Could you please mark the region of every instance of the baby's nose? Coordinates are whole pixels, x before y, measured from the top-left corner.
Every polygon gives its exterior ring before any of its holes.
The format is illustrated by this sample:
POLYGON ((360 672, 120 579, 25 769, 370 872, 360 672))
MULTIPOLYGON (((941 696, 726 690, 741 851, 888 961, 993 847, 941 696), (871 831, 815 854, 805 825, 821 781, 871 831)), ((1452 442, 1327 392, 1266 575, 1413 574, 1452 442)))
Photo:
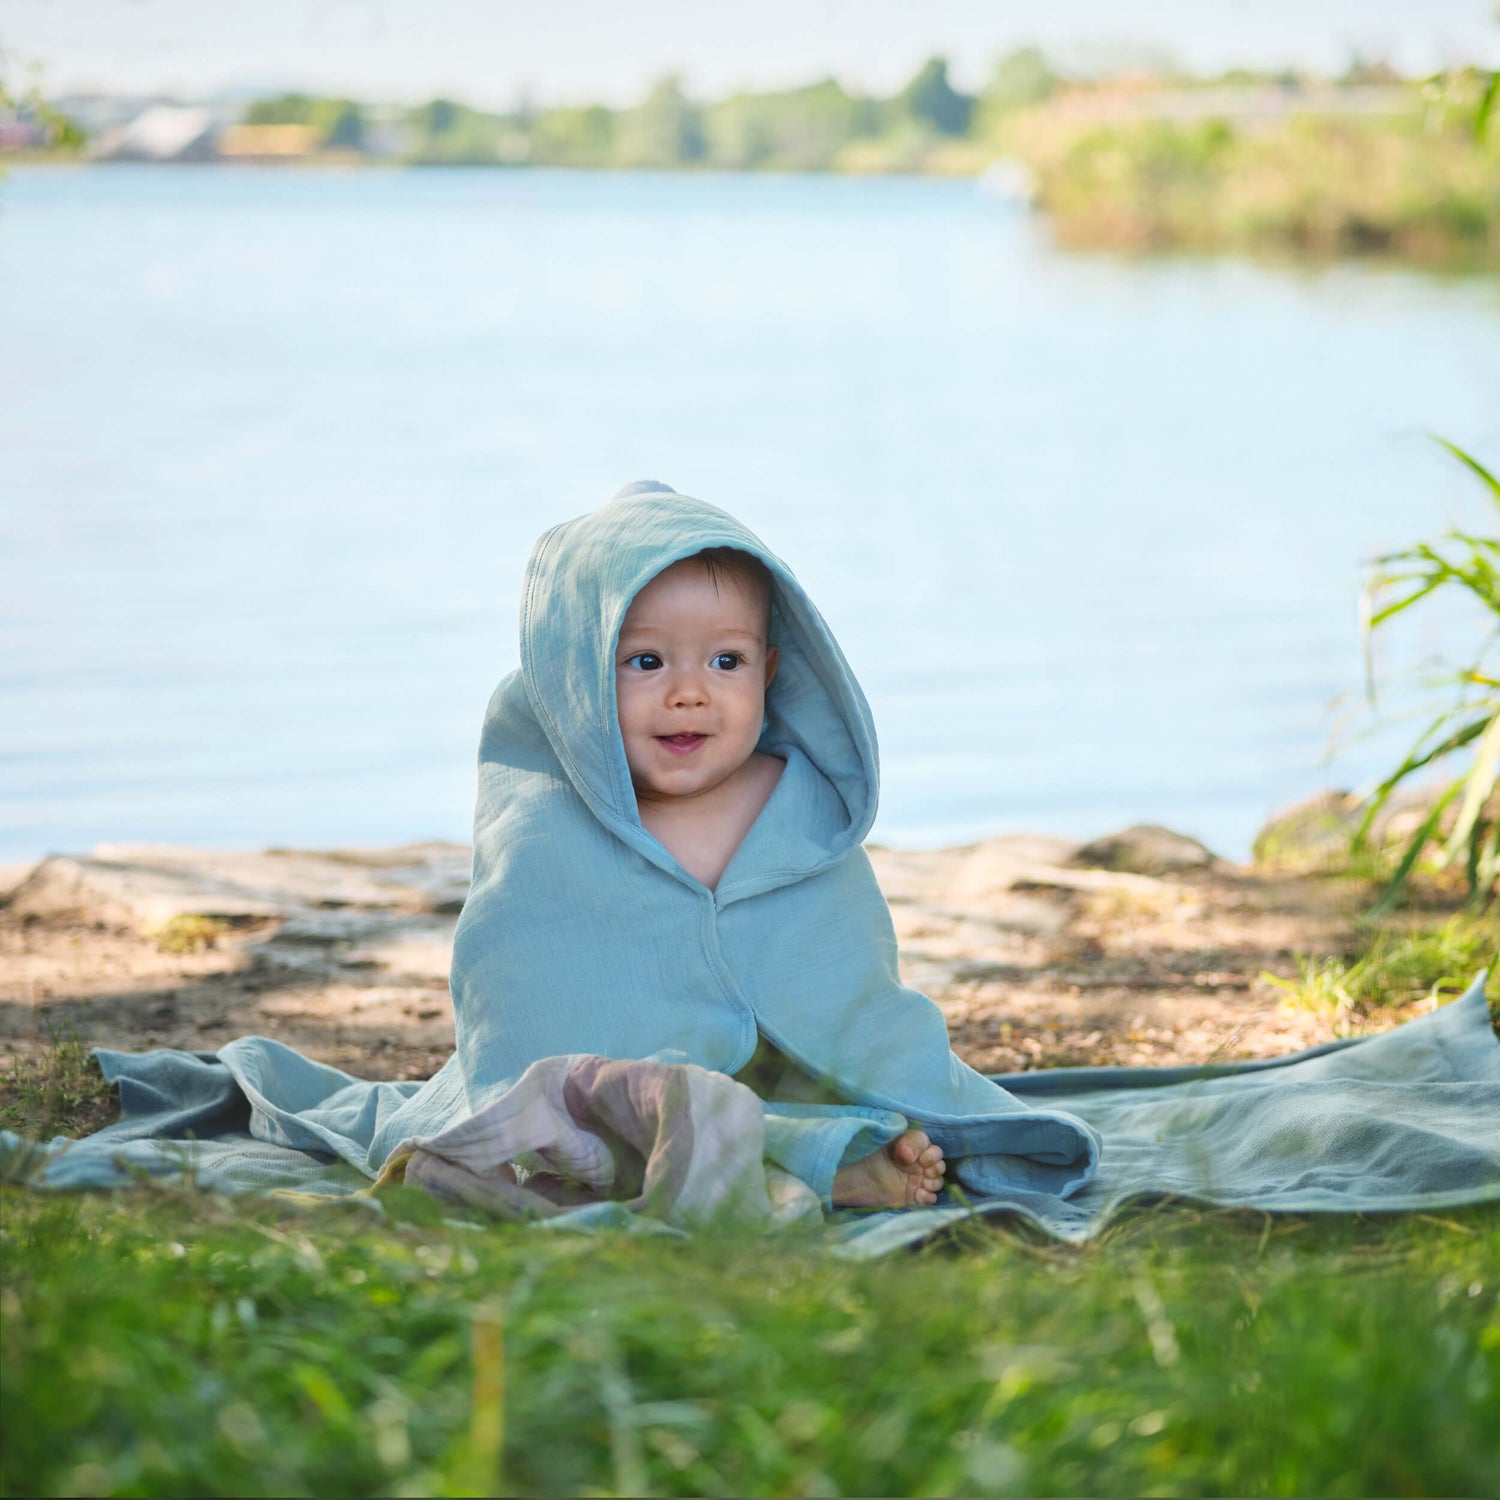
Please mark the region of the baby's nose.
POLYGON ((708 699, 708 688, 702 674, 694 671, 676 672, 669 684, 668 701, 675 705, 689 706, 705 703, 708 699))

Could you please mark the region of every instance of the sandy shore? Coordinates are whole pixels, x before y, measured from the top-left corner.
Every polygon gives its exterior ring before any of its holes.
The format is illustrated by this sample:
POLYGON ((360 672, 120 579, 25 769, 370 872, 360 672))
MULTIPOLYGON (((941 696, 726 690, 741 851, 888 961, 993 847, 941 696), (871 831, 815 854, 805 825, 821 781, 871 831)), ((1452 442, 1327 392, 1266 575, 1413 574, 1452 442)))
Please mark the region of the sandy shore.
MULTIPOLYGON (((469 850, 456 845, 429 844, 384 850, 213 852, 151 845, 101 846, 89 857, 56 857, 4 872, 0 887, 0 1074, 43 1050, 51 1033, 128 1051, 159 1047, 210 1050, 241 1034, 268 1035, 362 1077, 422 1078, 437 1070, 454 1043, 446 980, 455 923, 469 882, 469 850)), ((939 851, 870 850, 895 920, 905 979, 942 1006, 958 1054, 986 1073, 1081 1063, 1161 1064, 1268 1056, 1312 1045, 1335 1035, 1333 1021, 1290 1007, 1262 974, 1295 975, 1297 953, 1334 953, 1345 947, 1358 902, 1351 887, 1324 877, 1277 877, 1220 860, 1192 841, 1160 831, 1126 846, 1020 835, 939 851)))

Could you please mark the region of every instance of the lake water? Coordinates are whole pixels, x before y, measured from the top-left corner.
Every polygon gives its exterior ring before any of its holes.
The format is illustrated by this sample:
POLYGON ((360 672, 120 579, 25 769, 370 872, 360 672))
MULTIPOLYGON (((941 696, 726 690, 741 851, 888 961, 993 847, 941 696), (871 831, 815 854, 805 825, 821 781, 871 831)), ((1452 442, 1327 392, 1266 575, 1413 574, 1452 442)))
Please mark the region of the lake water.
MULTIPOLYGON (((1500 458, 1500 297, 1494 283, 1350 266, 1317 273, 1185 259, 1145 263, 1055 251, 1038 223, 966 182, 501 171, 363 172, 119 167, 14 170, 0 195, 0 860, 130 838, 235 846, 373 843, 468 835, 479 719, 494 683, 516 664, 518 582, 535 536, 639 477, 654 477, 738 514, 793 566, 835 629, 874 706, 885 770, 879 840, 941 844, 1022 828, 1091 835, 1134 821, 1165 821, 1238 858, 1271 807, 1324 785, 1356 783, 1382 766, 1406 730, 1353 744, 1326 765, 1334 696, 1361 688, 1357 600, 1364 559, 1455 522, 1494 529, 1477 487, 1421 435, 1428 428, 1500 458)), ((1406 655, 1473 643, 1471 622, 1415 620, 1406 655)))

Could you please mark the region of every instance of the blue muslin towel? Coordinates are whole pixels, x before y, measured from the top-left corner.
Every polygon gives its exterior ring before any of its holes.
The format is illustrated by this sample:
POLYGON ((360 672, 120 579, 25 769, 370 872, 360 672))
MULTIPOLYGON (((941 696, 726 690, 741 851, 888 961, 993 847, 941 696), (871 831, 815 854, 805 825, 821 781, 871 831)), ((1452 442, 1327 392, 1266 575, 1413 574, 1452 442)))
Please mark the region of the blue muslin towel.
POLYGON ((963 1182, 969 1160, 983 1161, 981 1191, 996 1184, 1067 1196, 1087 1182, 1097 1158, 1098 1140, 1085 1123, 1045 1103, 1031 1107, 966 1066, 951 1051, 942 1014, 929 999, 901 984, 891 917, 862 844, 875 816, 878 788, 877 742, 868 704, 832 633, 788 567, 733 517, 705 503, 646 482, 631 486, 599 511, 553 528, 538 541, 526 572, 521 621, 521 668, 499 684, 481 736, 473 886, 457 927, 452 973, 459 1073, 471 1108, 481 1108, 541 1057, 586 1052, 623 1060, 674 1052, 708 1069, 736 1075, 749 1062, 761 1036, 845 1103, 919 1122, 945 1149, 963 1182), (773 580, 771 638, 781 649, 759 749, 787 762, 776 789, 713 890, 688 873, 642 825, 615 713, 615 646, 634 594, 670 564, 715 546, 740 549, 762 560, 773 580))
MULTIPOLYGON (((1482 973, 1462 998, 1382 1035, 1333 1042, 1289 1057, 1208 1067, 1058 1069, 998 1079, 1017 1095, 1060 1098, 1099 1130, 1104 1144, 1096 1176, 1071 1198, 1021 1189, 989 1196, 945 1194, 935 1208, 835 1214, 824 1230, 831 1251, 859 1258, 889 1253, 977 1216, 1014 1215, 1063 1240, 1079 1241, 1099 1232, 1122 1206, 1143 1199, 1172 1198, 1212 1205, 1313 1213, 1374 1213, 1500 1201, 1500 1044, 1490 1023, 1482 973)), ((363 1147, 328 1124, 348 1117, 336 1102, 321 1117, 322 1136, 301 1134, 318 1110, 284 1111, 269 1096, 279 1094, 306 1105, 310 1086, 331 1102, 384 1094, 388 1105, 421 1097, 425 1084, 366 1084, 265 1039, 245 1037, 214 1053, 99 1053, 106 1077, 120 1084, 123 1119, 93 1136, 33 1148, 0 1131, 0 1153, 28 1157, 41 1187, 63 1189, 126 1185, 136 1176, 192 1174, 198 1184, 227 1191, 294 1189, 335 1196, 370 1188, 363 1147)), ((547 1220, 553 1227, 669 1232, 667 1226, 608 1203, 583 1206, 547 1220)))
MULTIPOLYGON (((851 1234, 873 1250, 941 1224, 941 1214, 1014 1209, 1060 1235, 1088 1233, 1123 1196, 1201 1188, 1212 1201, 1280 1202, 1327 1142, 1305 1100, 1349 1090, 1333 1076, 1245 1071, 1141 1085, 1135 1069, 1038 1088, 1034 1075, 988 1080, 953 1055, 939 1008, 899 981, 893 924, 862 843, 875 817, 879 763, 870 709, 832 633, 790 570, 738 521, 712 506, 649 482, 629 487, 599 511, 553 528, 539 540, 526 571, 521 618, 521 667, 496 688, 481 734, 473 884, 457 928, 451 983, 458 1042, 453 1058, 427 1084, 364 1083, 262 1038, 241 1038, 210 1059, 191 1054, 103 1055, 107 1075, 121 1081, 124 1121, 47 1159, 41 1180, 57 1186, 109 1181, 120 1169, 174 1170, 162 1138, 194 1133, 194 1167, 204 1182, 262 1187, 276 1173, 340 1192, 376 1176, 397 1146, 440 1134, 504 1096, 536 1061, 573 1054, 678 1061, 734 1076, 765 1041, 838 1103, 765 1103, 766 1156, 826 1197, 834 1169, 916 1122, 943 1146, 964 1205, 862 1217, 851 1234), (614 652, 631 598, 663 568, 709 547, 736 547, 762 560, 773 579, 771 638, 781 650, 758 749, 787 763, 773 793, 713 890, 692 876, 642 827, 616 718, 614 652)), ((1496 1179, 1495 1072, 1483 1047, 1430 1084, 1451 1083, 1485 1115, 1477 1132, 1448 1133, 1422 1169, 1489 1193, 1496 1179)), ((1361 1164, 1402 1149, 1362 1125, 1343 1155, 1361 1164)), ((1345 1207, 1402 1206, 1387 1184, 1365 1202, 1351 1189, 1345 1207)))

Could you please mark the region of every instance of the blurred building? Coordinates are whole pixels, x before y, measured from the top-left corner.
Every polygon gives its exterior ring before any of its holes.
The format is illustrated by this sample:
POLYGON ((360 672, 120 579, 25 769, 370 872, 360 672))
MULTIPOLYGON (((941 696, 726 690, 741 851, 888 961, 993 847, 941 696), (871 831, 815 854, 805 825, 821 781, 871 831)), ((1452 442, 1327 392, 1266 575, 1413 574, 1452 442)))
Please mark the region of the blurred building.
POLYGON ((174 102, 163 98, 90 93, 72 93, 60 96, 52 101, 58 111, 74 121, 91 139, 109 130, 122 127, 153 104, 174 102))
POLYGON ((105 130, 98 137, 91 152, 96 159, 163 162, 206 161, 215 158, 219 128, 211 112, 203 107, 160 104, 147 108, 126 123, 105 130))
POLYGON ((0 152, 16 152, 42 149, 48 144, 50 133, 47 127, 22 111, 0 115, 0 152))
POLYGON ((218 136, 217 151, 220 158, 230 160, 271 162, 301 159, 311 156, 321 144, 321 134, 314 126, 298 124, 235 124, 225 128, 218 136))
POLYGON ((412 151, 416 139, 408 119, 409 112, 405 107, 383 104, 365 106, 362 138, 363 150, 369 156, 382 159, 395 159, 404 157, 412 151))

